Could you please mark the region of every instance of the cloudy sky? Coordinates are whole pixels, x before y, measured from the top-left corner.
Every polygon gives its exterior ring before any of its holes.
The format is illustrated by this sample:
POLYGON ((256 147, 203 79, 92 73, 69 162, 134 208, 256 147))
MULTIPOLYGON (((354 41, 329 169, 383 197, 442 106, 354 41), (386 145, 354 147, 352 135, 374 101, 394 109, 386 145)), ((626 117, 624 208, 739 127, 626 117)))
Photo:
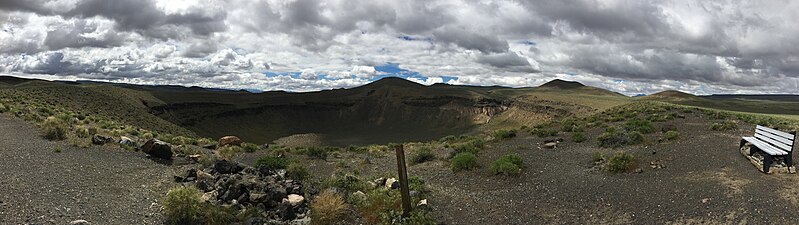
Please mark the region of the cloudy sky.
POLYGON ((799 93, 799 1, 751 1, 561 0, 541 1, 401 0, 87 0, 1 0, 0 8, 0 74, 63 80, 95 80, 144 84, 168 84, 239 89, 305 91, 353 87, 387 76, 398 76, 425 84, 441 82, 474 85, 535 86, 555 78, 577 81, 630 95, 673 89, 700 94, 719 93, 799 93))

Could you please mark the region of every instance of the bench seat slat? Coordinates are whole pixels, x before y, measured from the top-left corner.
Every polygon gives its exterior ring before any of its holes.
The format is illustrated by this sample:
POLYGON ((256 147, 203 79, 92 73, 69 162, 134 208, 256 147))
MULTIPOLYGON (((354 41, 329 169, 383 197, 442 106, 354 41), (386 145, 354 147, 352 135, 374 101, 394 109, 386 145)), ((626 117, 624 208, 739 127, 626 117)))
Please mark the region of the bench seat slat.
POLYGON ((758 139, 778 148, 784 151, 790 151, 792 150, 791 146, 785 144, 774 140, 771 137, 763 135, 764 134, 759 133, 755 133, 754 137, 755 136, 758 139))
POLYGON ((756 129, 755 133, 758 133, 770 138, 771 139, 789 146, 792 146, 794 141, 783 137, 766 131, 762 129, 756 129))
POLYGON ((754 137, 744 137, 742 138, 759 148, 761 150, 765 152, 770 155, 787 155, 788 153, 784 151, 778 149, 773 146, 762 141, 754 137))
POLYGON ((794 140, 795 136, 795 135, 785 132, 777 130, 767 127, 759 125, 758 126, 757 124, 756 129, 761 129, 779 136, 792 140, 794 140))

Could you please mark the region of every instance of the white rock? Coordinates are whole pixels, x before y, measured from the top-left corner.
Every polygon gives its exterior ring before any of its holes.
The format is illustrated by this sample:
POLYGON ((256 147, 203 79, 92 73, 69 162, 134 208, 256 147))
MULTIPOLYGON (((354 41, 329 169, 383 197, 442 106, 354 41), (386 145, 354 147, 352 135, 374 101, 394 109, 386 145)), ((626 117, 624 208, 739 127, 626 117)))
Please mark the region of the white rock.
POLYGON ((70 221, 70 225, 90 225, 90 223, 88 221, 84 220, 76 220, 71 222, 70 221))
POLYGON ((204 193, 201 197, 201 199, 203 202, 207 202, 212 201, 217 199, 218 192, 215 190, 213 191, 208 192, 204 193))
POLYGON ((400 187, 398 180, 394 178, 388 178, 385 183, 385 187, 389 189, 395 189, 400 187))
POLYGON ((304 197, 300 195, 294 194, 289 194, 287 198, 282 201, 287 202, 291 205, 296 207, 297 206, 298 206, 304 202, 304 197))
POLYGON ((428 199, 422 199, 422 201, 421 199, 417 205, 418 206, 426 206, 428 205, 427 200, 428 199))

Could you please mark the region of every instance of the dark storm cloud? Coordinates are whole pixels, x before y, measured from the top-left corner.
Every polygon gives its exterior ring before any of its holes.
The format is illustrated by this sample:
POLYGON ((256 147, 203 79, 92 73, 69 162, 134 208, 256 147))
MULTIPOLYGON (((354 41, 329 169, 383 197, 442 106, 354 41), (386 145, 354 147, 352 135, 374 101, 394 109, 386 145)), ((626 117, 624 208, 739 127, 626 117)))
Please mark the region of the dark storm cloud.
POLYGON ((477 50, 485 54, 490 53, 500 53, 508 50, 508 42, 495 36, 488 34, 481 34, 469 31, 462 28, 454 28, 448 27, 432 32, 436 40, 442 42, 455 44, 463 48, 477 50))
POLYGON ((117 25, 121 30, 132 31, 136 31, 147 36, 158 38, 181 38, 181 34, 174 31, 175 26, 187 26, 194 34, 201 35, 207 35, 228 29, 224 24, 226 13, 208 15, 200 11, 194 11, 183 14, 167 14, 156 6, 154 0, 116 0, 112 1, 102 0, 82 0, 72 9, 62 15, 85 18, 89 17, 100 16, 116 21, 117 25))
POLYGON ((16 11, 33 12, 43 14, 48 14, 52 13, 52 10, 44 6, 45 1, 39 0, 2 0, 0 3, 0 10, 12 11, 16 11))
POLYGON ((540 72, 532 67, 532 66, 526 58, 520 56, 514 52, 509 52, 505 53, 483 55, 479 55, 476 62, 488 65, 498 68, 506 69, 509 71, 527 73, 531 73, 540 72))
POLYGON ((48 47, 49 50, 59 50, 65 48, 96 47, 100 47, 104 48, 122 45, 126 37, 114 31, 106 31, 101 35, 94 37, 88 37, 83 35, 90 33, 93 33, 98 30, 97 24, 92 24, 84 20, 78 20, 73 23, 55 27, 55 29, 48 31, 45 39, 44 40, 44 45, 48 47))

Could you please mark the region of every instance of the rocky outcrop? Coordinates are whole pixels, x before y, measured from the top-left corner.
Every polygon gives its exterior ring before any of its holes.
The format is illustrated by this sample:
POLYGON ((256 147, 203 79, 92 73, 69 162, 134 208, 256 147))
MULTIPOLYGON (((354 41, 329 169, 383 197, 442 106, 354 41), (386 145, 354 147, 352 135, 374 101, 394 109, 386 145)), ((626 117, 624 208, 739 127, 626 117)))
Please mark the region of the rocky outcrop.
POLYGON ((129 138, 125 136, 121 136, 120 139, 119 144, 122 145, 131 147, 135 147, 136 146, 136 142, 129 138))
POLYGON ((285 171, 279 170, 275 171, 268 168, 255 168, 238 163, 224 160, 216 161, 213 166, 200 170, 190 169, 182 180, 175 179, 187 185, 192 185, 204 192, 201 199, 208 202, 240 210, 248 208, 255 208, 264 213, 255 216, 250 220, 257 220, 267 224, 283 224, 296 222, 307 221, 308 206, 302 184, 284 177, 285 171), (191 172, 195 175, 190 176, 191 172))
POLYGON ((96 134, 92 136, 92 143, 96 145, 105 145, 103 144, 109 143, 113 141, 113 138, 106 136, 98 134, 96 134))
POLYGON ((152 156, 164 159, 171 159, 173 154, 170 144, 160 140, 156 139, 150 139, 140 148, 143 152, 148 154, 152 156))
POLYGON ((235 136, 223 136, 218 142, 218 147, 231 146, 229 145, 239 146, 242 144, 242 140, 239 138, 235 136))

